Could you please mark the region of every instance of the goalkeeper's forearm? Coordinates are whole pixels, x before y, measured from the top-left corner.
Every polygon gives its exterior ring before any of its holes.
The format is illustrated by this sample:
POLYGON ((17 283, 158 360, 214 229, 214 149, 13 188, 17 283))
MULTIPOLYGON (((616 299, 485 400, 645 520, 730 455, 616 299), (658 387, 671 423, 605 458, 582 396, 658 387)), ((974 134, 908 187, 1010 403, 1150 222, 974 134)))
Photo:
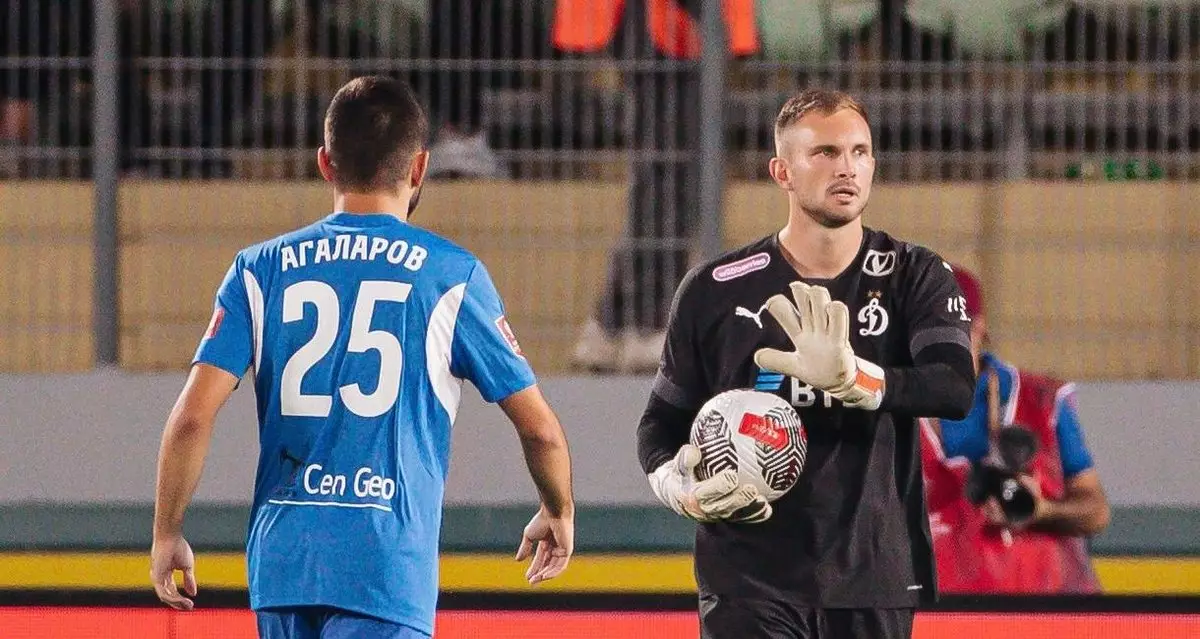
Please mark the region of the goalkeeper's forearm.
POLYGON ((914 367, 885 367, 885 388, 880 409, 917 416, 950 419, 963 419, 970 410, 974 398, 976 377, 970 352, 958 344, 939 344, 926 348, 917 355, 914 367))
POLYGON ((697 410, 686 410, 669 403, 652 393, 637 430, 637 451, 639 462, 644 472, 649 475, 676 455, 682 445, 687 442, 691 425, 697 410))

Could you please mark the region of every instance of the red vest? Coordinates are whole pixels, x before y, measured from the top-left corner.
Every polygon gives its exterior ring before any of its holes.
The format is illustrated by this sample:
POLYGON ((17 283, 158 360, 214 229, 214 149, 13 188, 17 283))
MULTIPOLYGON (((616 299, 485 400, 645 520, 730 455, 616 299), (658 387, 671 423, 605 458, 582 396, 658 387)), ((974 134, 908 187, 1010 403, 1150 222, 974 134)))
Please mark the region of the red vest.
MULTIPOLYGON (((971 504, 963 494, 970 463, 964 458, 945 458, 943 447, 931 420, 922 419, 920 423, 923 471, 936 565, 939 592, 979 594, 1054 594, 1099 592, 1099 584, 1092 569, 1083 538, 1055 535, 1027 530, 1009 533, 987 523, 980 508, 971 504)), ((1010 369, 1015 377, 1009 404, 1001 408, 1005 423, 1018 423, 1032 430, 1037 438, 1039 447, 1032 463, 1031 473, 1046 499, 1058 499, 1063 495, 1065 487, 1055 425, 1056 406, 1072 391, 1070 385, 1010 369)))
MULTIPOLYGON (((607 47, 616 35, 625 6, 625 0, 557 0, 552 28, 552 41, 558 50, 583 53, 594 52, 607 47)), ((647 0, 646 23, 652 40, 660 53, 675 59, 694 59, 700 56, 699 26, 694 18, 673 0, 647 0)), ((753 0, 722 0, 723 14, 728 31, 728 48, 735 55, 749 55, 758 52, 759 43, 753 0)))

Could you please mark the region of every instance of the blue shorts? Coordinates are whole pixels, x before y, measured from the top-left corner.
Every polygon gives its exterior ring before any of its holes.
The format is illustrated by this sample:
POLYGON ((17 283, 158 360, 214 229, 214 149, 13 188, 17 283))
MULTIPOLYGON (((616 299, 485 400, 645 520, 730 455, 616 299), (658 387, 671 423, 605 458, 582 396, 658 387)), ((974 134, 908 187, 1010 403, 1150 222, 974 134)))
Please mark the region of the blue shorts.
POLYGON ((336 608, 324 606, 306 606, 302 607, 273 608, 256 611, 259 639, 428 639, 429 635, 408 626, 336 608))

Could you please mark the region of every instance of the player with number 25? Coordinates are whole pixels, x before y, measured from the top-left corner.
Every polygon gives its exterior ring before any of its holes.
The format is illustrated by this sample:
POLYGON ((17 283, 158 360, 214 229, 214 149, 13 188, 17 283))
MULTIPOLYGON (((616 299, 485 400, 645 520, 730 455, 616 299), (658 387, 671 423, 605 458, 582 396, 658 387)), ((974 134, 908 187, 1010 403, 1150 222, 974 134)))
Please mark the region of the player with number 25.
POLYGON ((212 321, 197 350, 189 376, 165 426, 159 457, 150 577, 161 601, 177 609, 192 610, 197 592, 193 553, 183 535, 184 513, 199 482, 216 415, 248 370, 257 401, 260 450, 249 527, 247 556, 250 596, 261 637, 426 637, 432 635, 438 591, 438 547, 451 435, 463 380, 472 381, 486 401, 499 403, 517 430, 542 505, 524 530, 516 559, 533 557, 525 576, 532 585, 564 571, 573 549, 573 506, 568 449, 563 429, 542 394, 505 316, 503 305, 484 265, 468 251, 408 222, 417 204, 428 161, 426 117, 407 84, 389 78, 367 77, 350 81, 333 97, 325 119, 325 143, 316 156, 321 173, 334 187, 334 212, 312 224, 238 252, 217 293, 212 321), (183 593, 173 580, 176 571, 183 572, 183 593))

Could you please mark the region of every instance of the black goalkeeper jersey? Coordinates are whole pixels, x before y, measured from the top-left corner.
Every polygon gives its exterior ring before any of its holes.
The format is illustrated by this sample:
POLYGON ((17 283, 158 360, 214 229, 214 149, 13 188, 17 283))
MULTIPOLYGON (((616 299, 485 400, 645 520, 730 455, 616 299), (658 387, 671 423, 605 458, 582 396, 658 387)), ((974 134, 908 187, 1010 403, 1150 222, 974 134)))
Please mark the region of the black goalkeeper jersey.
POLYGON ((695 543, 695 569, 701 593, 786 600, 813 607, 840 608, 908 607, 935 597, 934 564, 925 510, 916 416, 963 417, 970 409, 975 385, 964 300, 948 263, 928 249, 898 241, 882 231, 867 229, 855 261, 835 279, 801 278, 782 253, 775 234, 689 271, 675 295, 662 364, 639 430, 639 459, 648 474, 673 456, 687 438, 692 420, 704 401, 727 389, 752 388, 780 395, 797 407, 808 436, 807 461, 797 486, 774 503, 772 519, 760 524, 699 523, 695 543), (756 368, 753 353, 764 346, 793 351, 794 345, 763 305, 775 293, 790 295, 788 283, 798 280, 827 287, 833 299, 846 303, 851 320, 850 340, 856 355, 884 367, 886 388, 882 406, 876 411, 852 409, 799 380, 756 368))

